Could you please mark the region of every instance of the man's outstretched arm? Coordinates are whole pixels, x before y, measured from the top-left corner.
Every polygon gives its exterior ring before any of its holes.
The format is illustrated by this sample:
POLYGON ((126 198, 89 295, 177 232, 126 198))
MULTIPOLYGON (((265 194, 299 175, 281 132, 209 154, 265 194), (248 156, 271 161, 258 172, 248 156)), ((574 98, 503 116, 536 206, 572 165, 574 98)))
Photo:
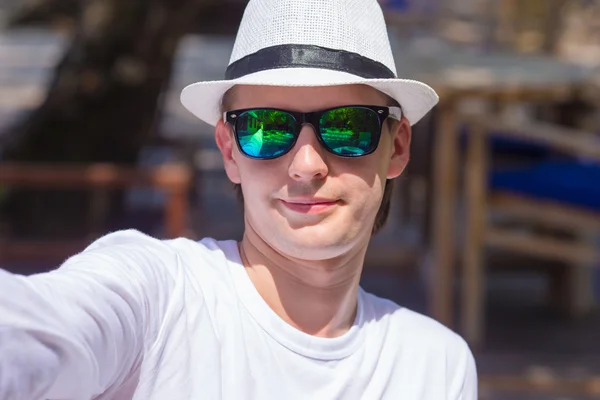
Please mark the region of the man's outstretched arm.
POLYGON ((105 237, 80 254, 68 259, 57 271, 26 277, 0 271, 0 399, 92 398, 121 383, 140 364, 145 344, 152 343, 160 326, 173 284, 171 272, 166 265, 176 263, 176 256, 161 242, 134 232, 123 232, 105 237))

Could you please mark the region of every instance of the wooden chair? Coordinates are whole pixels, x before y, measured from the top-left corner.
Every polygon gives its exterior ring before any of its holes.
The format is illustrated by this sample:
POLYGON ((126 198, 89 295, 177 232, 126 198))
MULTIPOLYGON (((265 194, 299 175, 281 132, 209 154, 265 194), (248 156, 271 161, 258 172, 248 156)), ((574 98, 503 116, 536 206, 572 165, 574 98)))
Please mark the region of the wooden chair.
POLYGON ((466 339, 474 346, 481 345, 485 316, 485 268, 484 251, 487 246, 549 260, 554 260, 568 263, 574 269, 572 285, 575 293, 582 285, 590 282, 577 282, 577 276, 587 277, 586 270, 600 262, 600 252, 592 240, 600 231, 600 139, 594 134, 541 123, 511 123, 491 114, 477 117, 462 117, 468 128, 468 142, 465 169, 464 193, 466 216, 466 235, 464 243, 464 268, 462 276, 462 331, 466 339), (487 145, 490 136, 500 134, 525 142, 534 143, 545 146, 572 158, 567 160, 542 162, 533 166, 519 166, 506 169, 494 170, 490 164, 487 145), (516 228, 503 222, 510 219, 528 223, 541 228, 524 231, 522 224, 516 228), (552 230, 568 233, 562 236, 547 234, 552 230), (577 188, 569 191, 568 186, 577 188), (585 273, 578 275, 577 270, 585 273))
MULTIPOLYGON (((93 191, 92 203, 90 209, 90 219, 97 222, 106 216, 106 192, 111 189, 138 187, 151 187, 165 192, 167 196, 164 217, 165 233, 167 237, 185 236, 189 233, 188 226, 189 207, 188 194, 192 184, 192 174, 188 167, 177 164, 172 164, 149 168, 128 167, 109 164, 73 165, 54 165, 11 163, 0 163, 0 186, 12 186, 60 189, 87 188, 93 191)), ((3 235, 0 239, 0 260, 4 262, 19 261, 37 261, 54 262, 63 260, 67 257, 80 251, 92 240, 102 234, 97 227, 92 226, 88 236, 79 240, 47 241, 16 241, 3 235)))

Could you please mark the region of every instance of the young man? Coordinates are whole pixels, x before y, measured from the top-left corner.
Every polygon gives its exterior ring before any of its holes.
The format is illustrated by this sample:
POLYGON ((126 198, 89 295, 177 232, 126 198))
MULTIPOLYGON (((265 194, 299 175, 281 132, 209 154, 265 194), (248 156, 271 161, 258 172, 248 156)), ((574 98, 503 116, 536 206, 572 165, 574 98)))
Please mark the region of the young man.
POLYGON ((382 13, 376 0, 251 0, 243 18, 225 81, 196 83, 183 90, 182 103, 197 116, 216 126, 216 138, 229 180, 239 185, 244 200, 245 232, 242 242, 206 240, 195 242, 186 239, 158 240, 130 230, 104 236, 53 272, 27 277, 0 272, 0 400, 45 399, 338 399, 475 400, 478 392, 473 356, 462 338, 428 318, 364 292, 358 285, 371 232, 382 224, 388 209, 391 180, 401 174, 408 161, 411 126, 435 105, 438 97, 426 84, 397 78, 382 13))

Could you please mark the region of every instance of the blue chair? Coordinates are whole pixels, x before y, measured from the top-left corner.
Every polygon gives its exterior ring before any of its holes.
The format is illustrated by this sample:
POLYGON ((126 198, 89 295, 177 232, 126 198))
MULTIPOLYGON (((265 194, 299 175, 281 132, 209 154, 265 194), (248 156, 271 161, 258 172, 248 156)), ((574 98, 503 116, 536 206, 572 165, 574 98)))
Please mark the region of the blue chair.
POLYGON ((485 281, 484 250, 487 246, 548 260, 563 262, 570 266, 570 278, 574 283, 570 294, 575 296, 572 313, 584 312, 593 301, 590 283, 585 281, 591 266, 600 266, 600 252, 593 240, 600 232, 600 136, 541 123, 511 124, 492 116, 465 118, 468 127, 465 172, 466 235, 464 245, 464 270, 462 276, 462 329, 467 340, 474 346, 481 344, 484 327, 485 281), (488 155, 492 140, 499 137, 523 143, 538 152, 548 151, 547 155, 532 163, 500 167, 490 166, 488 155), (561 232, 569 234, 557 235, 549 232, 561 232), (590 286, 582 290, 581 284, 590 286))
POLYGON ((540 201, 549 201, 587 210, 591 212, 600 212, 600 164, 591 163, 574 160, 574 161, 562 160, 558 161, 546 161, 531 166, 494 170, 490 175, 490 191, 495 192, 506 192, 524 196, 540 201))
MULTIPOLYGON (((542 144, 529 142, 525 142, 519 139, 511 137, 510 134, 498 130, 494 130, 489 133, 487 142, 490 153, 497 157, 509 157, 513 159, 522 159, 532 161, 543 161, 553 157, 557 154, 550 148, 542 144)), ((459 131, 459 143, 460 147, 463 151, 467 148, 469 136, 469 125, 462 125, 459 131)))

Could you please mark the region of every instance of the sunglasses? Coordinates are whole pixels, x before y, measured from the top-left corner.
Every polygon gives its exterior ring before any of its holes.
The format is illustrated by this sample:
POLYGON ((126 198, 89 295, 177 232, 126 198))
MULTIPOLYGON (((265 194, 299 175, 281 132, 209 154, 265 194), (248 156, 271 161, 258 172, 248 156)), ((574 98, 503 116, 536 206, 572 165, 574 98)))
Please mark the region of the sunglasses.
POLYGON ((304 124, 312 125, 320 143, 329 152, 340 157, 358 157, 368 155, 375 151, 378 145, 384 121, 389 117, 401 121, 402 113, 400 107, 394 107, 359 105, 350 105, 306 113, 290 111, 272 108, 257 108, 233 110, 224 113, 224 120, 232 126, 234 134, 238 147, 243 154, 250 158, 263 160, 272 159, 283 156, 293 148, 304 124))

